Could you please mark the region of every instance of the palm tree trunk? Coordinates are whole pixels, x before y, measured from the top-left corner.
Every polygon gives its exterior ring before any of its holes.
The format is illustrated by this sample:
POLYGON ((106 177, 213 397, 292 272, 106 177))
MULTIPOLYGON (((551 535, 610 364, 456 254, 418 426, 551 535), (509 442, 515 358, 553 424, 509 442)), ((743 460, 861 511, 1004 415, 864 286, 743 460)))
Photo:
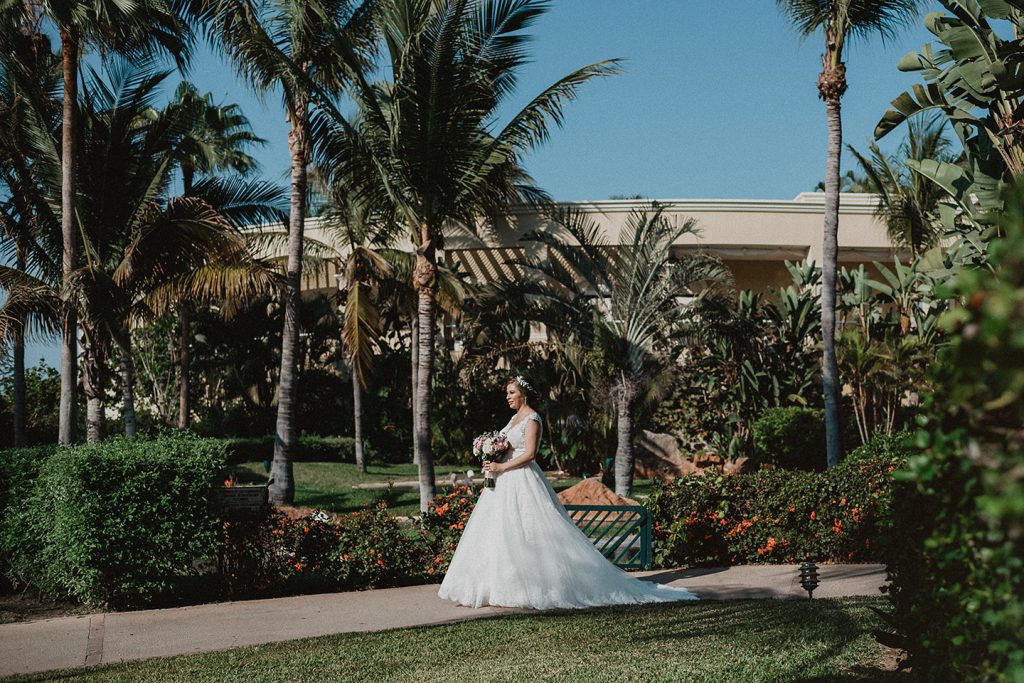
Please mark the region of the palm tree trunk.
POLYGON ((125 435, 129 438, 135 438, 137 434, 137 425, 134 401, 134 366, 130 348, 130 337, 128 337, 128 348, 121 348, 119 362, 123 408, 123 420, 125 435))
POLYGON ((189 427, 190 412, 190 351, 191 329, 191 307, 188 302, 183 302, 180 307, 181 325, 179 345, 179 409, 178 430, 184 430, 189 427))
MULTIPOLYGON (((13 444, 16 448, 25 445, 26 386, 25 381, 25 355, 24 326, 22 320, 14 321, 12 338, 13 390, 12 416, 13 420, 13 444)), ((16 268, 20 271, 24 271, 26 267, 26 260, 20 248, 16 256, 16 268)))
POLYGON ((354 359, 352 359, 353 406, 354 424, 354 442, 355 460, 359 471, 364 473, 368 470, 363 445, 363 433, 362 389, 360 381, 354 369, 355 365, 354 359))
MULTIPOLYGON (((191 307, 188 301, 181 301, 180 306, 181 326, 178 357, 179 363, 179 406, 178 429, 184 430, 188 429, 190 418, 190 357, 191 325, 191 307)), ((183 192, 184 196, 191 196, 193 190, 194 166, 187 158, 182 164, 183 192)))
POLYGON ((105 430, 105 393, 107 374, 106 353, 102 343, 96 339, 87 337, 87 341, 84 347, 83 389, 87 400, 87 443, 98 443, 104 438, 105 430))
POLYGON ((436 315, 436 295, 437 279, 436 253, 429 224, 422 224, 420 228, 420 245, 417 249, 416 261, 413 273, 413 283, 417 293, 417 334, 415 375, 416 381, 413 397, 414 419, 414 458, 418 464, 420 492, 420 510, 425 513, 436 495, 434 467, 431 446, 430 424, 431 410, 431 387, 434 358, 434 342, 436 315))
POLYGON ((618 388, 616 399, 617 417, 617 447, 615 457, 615 493, 620 496, 628 498, 632 493, 633 474, 635 463, 635 454, 633 444, 633 423, 632 416, 630 411, 633 391, 628 380, 623 377, 618 388))
POLYGON ((15 447, 25 446, 26 383, 25 378, 25 348, 23 328, 19 321, 13 336, 12 352, 13 370, 13 443, 15 447))
POLYGON ((291 160, 291 201, 289 221, 287 275, 284 299, 284 318, 274 454, 270 476, 269 499, 272 504, 290 504, 294 498, 293 457, 297 435, 295 421, 297 398, 297 365, 299 346, 303 237, 307 184, 307 162, 308 105, 303 101, 299 101, 292 119, 289 140, 291 160))
POLYGON ((411 325, 411 387, 413 428, 413 464, 419 465, 418 431, 415 427, 418 423, 418 405, 417 394, 419 367, 419 319, 418 312, 413 313, 411 325))
POLYGON ((418 290, 418 309, 419 327, 416 389, 414 395, 414 456, 418 462, 420 491, 420 512, 427 512, 429 503, 433 501, 436 494, 434 466, 432 455, 430 432, 431 398, 430 390, 434 360, 434 335, 436 308, 434 297, 434 290, 428 287, 423 287, 418 290))
POLYGON ((59 410, 59 444, 68 445, 75 441, 77 372, 77 317, 69 289, 71 273, 77 263, 77 247, 74 198, 76 189, 74 179, 75 140, 74 129, 77 100, 77 83, 79 38, 74 32, 61 31, 63 75, 63 103, 61 220, 63 247, 62 263, 63 275, 62 303, 61 388, 59 410))
POLYGON ((825 97, 828 125, 828 144, 826 168, 823 245, 821 322, 823 341, 823 395, 825 412, 827 467, 837 466, 842 456, 840 433, 840 383, 835 345, 836 313, 836 277, 838 253, 839 187, 842 134, 839 95, 825 97))

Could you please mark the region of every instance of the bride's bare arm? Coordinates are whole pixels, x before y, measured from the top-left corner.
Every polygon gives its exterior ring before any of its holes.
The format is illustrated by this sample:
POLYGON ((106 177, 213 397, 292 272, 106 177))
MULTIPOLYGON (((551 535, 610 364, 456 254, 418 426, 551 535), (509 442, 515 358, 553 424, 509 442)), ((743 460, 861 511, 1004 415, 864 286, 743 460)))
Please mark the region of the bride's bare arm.
POLYGON ((525 435, 525 449, 524 453, 507 462, 501 463, 490 463, 489 466, 491 471, 495 473, 501 473, 513 469, 525 466, 536 459, 540 428, 539 424, 535 420, 529 419, 524 429, 525 435))

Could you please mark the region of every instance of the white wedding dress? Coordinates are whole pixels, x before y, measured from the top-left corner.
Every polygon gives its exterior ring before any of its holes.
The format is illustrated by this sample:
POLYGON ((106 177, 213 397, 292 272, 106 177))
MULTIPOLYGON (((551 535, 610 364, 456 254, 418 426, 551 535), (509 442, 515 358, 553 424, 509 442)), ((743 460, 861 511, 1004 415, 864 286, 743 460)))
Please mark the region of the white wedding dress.
MULTIPOLYGON (((486 605, 540 609, 577 608, 623 604, 692 600, 698 597, 685 589, 668 587, 636 579, 606 560, 572 521, 535 461, 497 475, 495 488, 483 490, 468 521, 438 595, 466 606, 479 607, 486 605)), ((513 450, 510 460, 525 452, 525 430, 528 419, 541 423, 539 416, 534 412, 512 427, 512 421, 503 429, 513 450)))

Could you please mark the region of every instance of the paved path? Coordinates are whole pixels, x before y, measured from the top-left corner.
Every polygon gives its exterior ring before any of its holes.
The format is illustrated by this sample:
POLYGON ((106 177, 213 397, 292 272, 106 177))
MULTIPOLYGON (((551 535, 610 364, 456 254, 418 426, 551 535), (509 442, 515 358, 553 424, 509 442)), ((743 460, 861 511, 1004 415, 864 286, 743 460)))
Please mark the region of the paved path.
MULTIPOLYGON (((0 676, 233 648, 285 640, 356 631, 374 631, 454 622, 529 610, 494 608, 468 609, 438 599, 436 584, 401 588, 210 604, 170 609, 106 613, 0 625, 0 676)), ((687 587, 703 599, 719 600, 753 598, 807 598, 799 586, 796 565, 775 565, 645 572, 638 574, 652 581, 687 587)), ((820 571, 822 583, 814 597, 877 596, 886 576, 881 565, 822 565, 820 571)))

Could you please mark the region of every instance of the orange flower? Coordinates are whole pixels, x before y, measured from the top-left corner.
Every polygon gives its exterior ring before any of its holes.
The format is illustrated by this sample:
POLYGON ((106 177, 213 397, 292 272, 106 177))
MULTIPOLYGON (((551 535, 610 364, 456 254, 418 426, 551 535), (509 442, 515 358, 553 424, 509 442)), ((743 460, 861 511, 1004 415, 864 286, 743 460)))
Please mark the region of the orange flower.
POLYGON ((790 506, 789 508, 789 512, 792 513, 796 512, 795 511, 795 506, 790 506))
POLYGON ((429 567, 431 568, 428 568, 427 573, 432 575, 434 572, 435 571, 433 567, 429 567))
POLYGON ((233 480, 229 478, 230 479, 225 480, 223 485, 226 487, 230 487, 234 486, 234 482, 233 480))
POLYGON ((845 506, 847 501, 846 502, 846 498, 842 498, 839 503, 840 506, 845 506))
POLYGON ((815 511, 811 511, 810 516, 810 518, 812 521, 816 519, 816 515, 815 511))

